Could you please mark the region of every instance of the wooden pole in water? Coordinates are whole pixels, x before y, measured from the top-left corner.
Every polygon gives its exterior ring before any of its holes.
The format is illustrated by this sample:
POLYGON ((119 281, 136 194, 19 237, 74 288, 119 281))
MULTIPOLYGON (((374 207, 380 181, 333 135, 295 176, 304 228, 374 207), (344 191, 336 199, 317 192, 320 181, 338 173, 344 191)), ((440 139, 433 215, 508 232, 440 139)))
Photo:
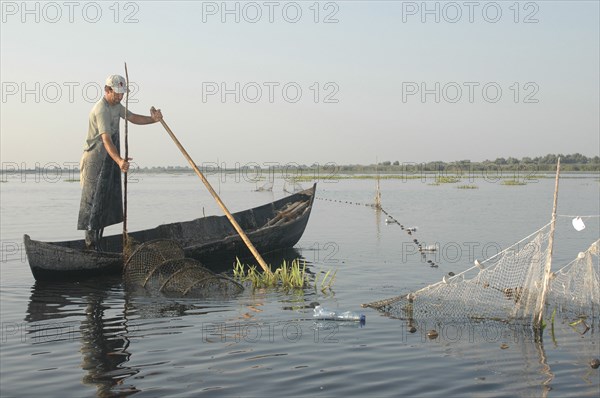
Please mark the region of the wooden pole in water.
POLYGON ((226 207, 218 195, 214 190, 211 185, 199 169, 171 130, 163 119, 161 119, 161 123, 196 173, 214 198, 244 242, 250 251, 254 256, 266 274, 272 274, 270 269, 235 219, 226 207))
MULTIPOLYGON (((126 253, 128 244, 127 223, 127 188, 128 174, 126 171, 124 174, 124 190, 123 213, 123 251, 124 259, 126 262, 126 253)), ((125 115, 124 145, 125 143, 125 156, 124 158, 127 162, 128 158, 128 122, 127 118, 128 114, 129 80, 127 66, 125 61, 126 88, 125 115)))
POLYGON ((551 274, 554 234, 555 232, 556 216, 558 196, 560 169, 560 156, 557 162, 557 167, 555 181, 555 188, 554 193, 553 206, 550 229, 548 244, 548 252, 545 267, 543 285, 540 300, 538 301, 538 305, 535 316, 535 325, 539 330, 542 324, 544 308, 551 274))
POLYGON ((378 170, 378 161, 376 158, 376 168, 377 182, 376 186, 375 205, 375 209, 380 210, 381 210, 381 201, 380 182, 380 176, 378 170))

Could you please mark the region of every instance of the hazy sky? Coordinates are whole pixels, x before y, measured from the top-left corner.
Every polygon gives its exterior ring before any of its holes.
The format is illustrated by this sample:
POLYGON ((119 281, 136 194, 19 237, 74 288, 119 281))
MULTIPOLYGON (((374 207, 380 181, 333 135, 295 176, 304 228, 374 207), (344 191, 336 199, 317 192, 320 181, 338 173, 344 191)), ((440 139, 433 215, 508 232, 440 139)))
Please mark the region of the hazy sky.
MULTIPOLYGON (((236 164, 311 163, 364 164, 387 160, 405 162, 475 160, 578 152, 588 156, 599 155, 599 1, 469 2, 346 1, 168 2, 36 2, 2 1, 1 50, 1 161, 23 163, 29 168, 50 163, 78 163, 87 131, 89 110, 100 97, 105 78, 112 73, 123 74, 126 60, 133 89, 130 99, 131 111, 148 115, 150 106, 161 108, 166 121, 198 164, 218 161, 230 167, 236 164)), ((187 164, 160 124, 130 127, 130 153, 139 167, 187 164)))

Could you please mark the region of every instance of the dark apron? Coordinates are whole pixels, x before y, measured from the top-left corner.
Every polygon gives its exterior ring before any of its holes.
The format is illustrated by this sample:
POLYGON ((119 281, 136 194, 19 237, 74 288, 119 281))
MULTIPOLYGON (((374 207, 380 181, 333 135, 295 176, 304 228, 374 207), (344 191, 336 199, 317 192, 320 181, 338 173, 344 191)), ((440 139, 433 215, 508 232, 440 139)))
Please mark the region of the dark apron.
MULTIPOLYGON (((121 171, 116 163, 107 153, 101 138, 99 142, 90 150, 84 152, 80 164, 80 179, 82 190, 77 230, 99 230, 107 226, 123 222, 123 212, 121 182, 121 171)), ((117 150, 120 146, 119 132, 110 136, 117 150)))

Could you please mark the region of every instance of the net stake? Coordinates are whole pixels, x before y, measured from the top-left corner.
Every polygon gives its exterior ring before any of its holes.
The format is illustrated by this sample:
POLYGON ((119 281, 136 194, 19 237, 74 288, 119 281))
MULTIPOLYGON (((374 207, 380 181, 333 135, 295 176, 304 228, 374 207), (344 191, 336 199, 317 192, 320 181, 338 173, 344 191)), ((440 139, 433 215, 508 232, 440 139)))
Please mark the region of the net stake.
POLYGON ((268 274, 272 273, 270 269, 240 226, 229 211, 218 195, 214 190, 209 182, 202 173, 191 158, 190 156, 163 119, 160 119, 161 123, 167 132, 173 140, 195 172, 199 177, 225 214, 248 248, 264 271, 268 274))
POLYGON ((548 251, 545 268, 541 296, 538 302, 538 306, 536 310, 535 321, 535 325, 538 329, 542 327, 544 309, 547 293, 552 272, 551 272, 553 248, 553 244, 556 220, 556 216, 559 186, 560 166, 560 156, 557 161, 557 165, 555 181, 555 186, 553 202, 553 206, 548 245, 548 251))

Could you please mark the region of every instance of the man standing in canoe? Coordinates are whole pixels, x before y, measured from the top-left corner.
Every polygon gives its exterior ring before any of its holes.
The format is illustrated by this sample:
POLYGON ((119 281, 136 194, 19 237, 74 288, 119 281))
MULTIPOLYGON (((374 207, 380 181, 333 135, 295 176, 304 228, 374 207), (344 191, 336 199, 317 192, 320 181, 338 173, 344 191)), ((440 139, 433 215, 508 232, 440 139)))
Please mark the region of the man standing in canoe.
MULTIPOLYGON (((97 249, 103 234, 104 227, 123 222, 123 211, 121 181, 121 172, 127 173, 131 158, 123 159, 120 155, 120 139, 119 132, 120 118, 125 118, 126 108, 120 103, 127 89, 125 79, 118 75, 111 75, 106 79, 103 98, 94 105, 89 116, 89 126, 83 154, 80 164, 80 179, 82 187, 82 193, 77 228, 85 231, 85 241, 87 249, 97 249)), ((162 117, 161 111, 151 107, 149 116, 138 115, 128 111, 126 120, 139 125, 150 124, 160 121, 162 117)))

